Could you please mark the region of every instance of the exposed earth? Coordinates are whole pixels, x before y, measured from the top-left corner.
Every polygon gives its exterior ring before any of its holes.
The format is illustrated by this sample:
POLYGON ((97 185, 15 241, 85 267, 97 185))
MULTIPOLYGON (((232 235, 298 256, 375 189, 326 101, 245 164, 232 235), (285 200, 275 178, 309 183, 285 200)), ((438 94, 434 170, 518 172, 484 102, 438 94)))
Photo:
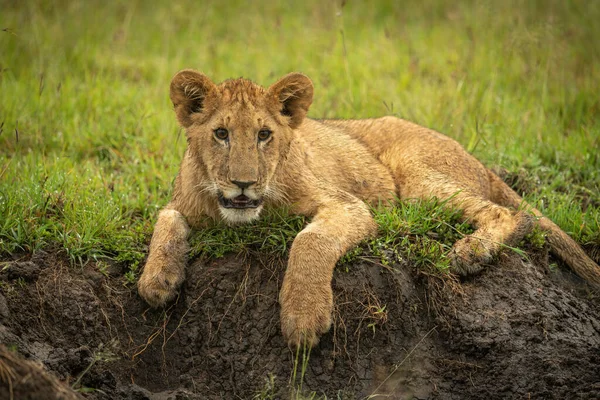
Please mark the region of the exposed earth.
POLYGON ((102 274, 93 262, 82 268, 68 265, 60 253, 48 251, 4 261, 0 279, 0 399, 50 399, 54 398, 125 399, 274 399, 295 397, 292 388, 332 399, 390 398, 403 399, 600 399, 600 295, 563 269, 549 271, 546 250, 536 250, 526 261, 512 251, 501 255, 498 262, 479 275, 464 281, 428 275, 405 262, 386 267, 368 261, 336 268, 333 284, 336 304, 334 326, 311 353, 308 362, 287 347, 279 331, 278 291, 284 271, 284 261, 250 255, 231 255, 219 260, 194 260, 188 266, 188 278, 177 301, 166 310, 150 310, 132 287, 124 284, 122 266, 110 265, 102 274))

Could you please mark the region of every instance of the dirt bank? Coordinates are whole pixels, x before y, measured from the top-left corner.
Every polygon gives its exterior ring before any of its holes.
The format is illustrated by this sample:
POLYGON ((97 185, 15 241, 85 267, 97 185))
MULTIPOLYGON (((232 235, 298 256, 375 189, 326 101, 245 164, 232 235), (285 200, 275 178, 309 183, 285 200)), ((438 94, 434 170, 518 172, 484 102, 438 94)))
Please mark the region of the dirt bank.
MULTIPOLYGON (((8 347, 0 353, 0 399, 9 398, 9 391, 19 387, 36 397, 34 391, 25 387, 23 375, 62 381, 89 399, 246 399, 262 392, 262 398, 289 398, 291 386, 333 398, 359 399, 377 393, 396 399, 530 399, 600 398, 600 300, 568 274, 548 273, 546 255, 538 252, 529 263, 514 254, 502 254, 498 264, 464 283, 423 275, 407 264, 384 267, 366 262, 337 269, 334 280, 336 303, 334 327, 311 354, 303 374, 302 357, 289 350, 280 335, 277 297, 283 272, 282 261, 230 256, 216 261, 196 261, 189 266, 187 280, 178 301, 165 311, 149 310, 132 288, 124 285, 122 269, 113 264, 102 275, 95 266, 69 267, 57 253, 39 252, 31 257, 5 263, 0 276, 0 342, 8 347), (24 359, 40 363, 48 372, 27 375, 28 369, 13 367, 24 359)), ((64 385, 59 385, 63 398, 69 398, 64 385)))

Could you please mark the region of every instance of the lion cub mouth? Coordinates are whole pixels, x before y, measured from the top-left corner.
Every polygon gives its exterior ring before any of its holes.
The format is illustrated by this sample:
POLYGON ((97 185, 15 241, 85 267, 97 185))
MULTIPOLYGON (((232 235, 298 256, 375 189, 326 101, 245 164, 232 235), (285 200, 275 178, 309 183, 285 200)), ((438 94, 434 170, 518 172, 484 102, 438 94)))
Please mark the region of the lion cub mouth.
POLYGON ((254 200, 242 194, 238 196, 231 199, 226 198, 221 194, 219 194, 219 202, 222 207, 227 208, 241 209, 252 208, 256 208, 260 206, 262 202, 262 199, 254 200))

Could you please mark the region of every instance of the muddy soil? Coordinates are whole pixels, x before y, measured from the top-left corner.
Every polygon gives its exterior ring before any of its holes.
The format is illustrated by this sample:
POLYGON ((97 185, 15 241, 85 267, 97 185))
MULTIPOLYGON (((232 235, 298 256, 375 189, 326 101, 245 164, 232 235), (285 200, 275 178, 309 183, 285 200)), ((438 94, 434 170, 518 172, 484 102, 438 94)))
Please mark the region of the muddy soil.
POLYGON ((151 310, 123 280, 121 267, 112 264, 103 275, 93 263, 83 268, 68 266, 59 254, 48 251, 6 262, 0 274, 0 344, 0 391, 0 399, 48 399, 52 398, 129 399, 206 399, 291 398, 294 388, 330 398, 353 399, 371 398, 416 399, 600 399, 600 302, 597 294, 566 272, 547 272, 547 254, 538 251, 529 262, 514 254, 503 254, 496 264, 477 276, 461 282, 428 275, 405 263, 386 267, 367 262, 338 267, 333 282, 336 303, 334 326, 303 363, 303 356, 288 349, 279 331, 278 293, 284 270, 282 259, 265 260, 253 255, 231 256, 215 261, 190 262, 187 280, 177 301, 165 310, 151 310))

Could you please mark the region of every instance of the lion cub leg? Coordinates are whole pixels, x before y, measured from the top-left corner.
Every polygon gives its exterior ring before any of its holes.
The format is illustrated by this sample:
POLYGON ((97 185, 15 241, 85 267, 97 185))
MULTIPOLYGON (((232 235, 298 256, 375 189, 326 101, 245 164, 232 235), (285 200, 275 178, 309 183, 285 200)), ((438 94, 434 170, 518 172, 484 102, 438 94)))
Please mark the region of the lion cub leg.
POLYGON ((164 306, 169 301, 175 297, 178 289, 185 277, 185 268, 189 246, 187 239, 190 229, 183 215, 172 209, 163 209, 159 214, 150 245, 149 255, 141 277, 138 282, 138 291, 148 304, 154 307, 164 306))
POLYGON ((321 206, 310 224, 298 234, 292 245, 287 268, 280 293, 281 317, 281 326, 283 335, 291 346, 313 346, 317 344, 321 335, 330 329, 333 306, 332 279, 334 267, 341 256, 350 248, 366 237, 376 232, 377 227, 366 204, 356 199, 352 202, 344 203, 334 202, 321 206))
POLYGON ((472 221, 477 229, 474 233, 466 236, 455 243, 449 255, 454 269, 458 274, 465 275, 476 273, 482 270, 484 265, 489 263, 504 247, 516 245, 524 236, 532 230, 533 224, 533 217, 526 212, 520 211, 516 212, 479 197, 458 194, 452 201, 453 205, 463 210, 464 219, 472 221))

